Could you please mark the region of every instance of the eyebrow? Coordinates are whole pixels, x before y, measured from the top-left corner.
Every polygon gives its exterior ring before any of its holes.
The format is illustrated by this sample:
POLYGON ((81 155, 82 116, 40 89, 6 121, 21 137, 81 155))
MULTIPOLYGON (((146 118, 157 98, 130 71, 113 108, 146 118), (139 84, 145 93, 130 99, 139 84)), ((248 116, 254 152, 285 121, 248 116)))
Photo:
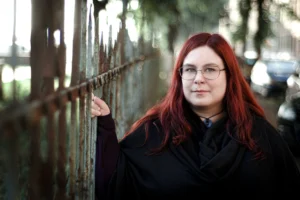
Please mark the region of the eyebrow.
MULTIPOLYGON (((183 64, 182 67, 186 66, 187 67, 193 67, 198 68, 193 64, 185 63, 187 64, 183 64)), ((202 67, 213 66, 217 66, 218 68, 218 65, 214 63, 208 63, 206 64, 202 67)))

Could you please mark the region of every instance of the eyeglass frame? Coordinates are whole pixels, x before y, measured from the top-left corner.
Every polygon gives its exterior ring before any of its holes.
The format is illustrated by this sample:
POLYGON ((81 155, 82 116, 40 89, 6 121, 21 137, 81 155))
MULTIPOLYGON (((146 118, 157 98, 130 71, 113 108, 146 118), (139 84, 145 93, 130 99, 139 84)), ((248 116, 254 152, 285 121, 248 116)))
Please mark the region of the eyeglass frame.
POLYGON ((196 73, 195 74, 193 78, 189 79, 184 79, 182 76, 182 72, 183 66, 182 66, 178 69, 179 75, 180 75, 182 79, 187 80, 191 80, 195 79, 195 78, 197 75, 198 71, 200 71, 203 77, 207 80, 214 80, 218 78, 219 76, 221 71, 226 71, 226 68, 221 69, 217 66, 213 66, 217 68, 218 68, 219 72, 218 76, 217 77, 213 79, 209 79, 205 77, 202 71, 203 69, 198 70, 195 68, 196 73))

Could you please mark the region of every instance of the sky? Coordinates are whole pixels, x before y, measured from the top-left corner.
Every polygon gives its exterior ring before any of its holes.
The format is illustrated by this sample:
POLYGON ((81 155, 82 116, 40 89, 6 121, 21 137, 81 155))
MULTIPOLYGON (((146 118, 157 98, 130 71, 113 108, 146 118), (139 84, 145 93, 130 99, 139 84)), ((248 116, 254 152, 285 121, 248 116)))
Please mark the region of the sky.
MULTIPOLYGON (((16 0, 16 39, 17 37, 16 43, 21 46, 30 51, 31 18, 31 0, 16 0)), ((0 26, 2 31, 0 33, 0 54, 4 52, 9 52, 9 47, 12 43, 13 28, 14 8, 14 0, 0 0, 0 26)), ((109 4, 106 7, 106 11, 101 11, 99 14, 99 23, 100 31, 103 31, 104 42, 107 43, 109 30, 109 25, 112 25, 112 34, 113 40, 116 39, 118 29, 120 25, 120 21, 117 17, 122 11, 122 2, 118 0, 111 0, 109 4)), ((70 67, 72 48, 73 33, 74 13, 74 0, 65 0, 65 22, 65 41, 67 48, 67 66, 66 73, 69 74, 71 70, 70 67)), ((129 31, 129 35, 132 41, 137 41, 137 34, 133 18, 127 18, 127 27, 129 31)), ((13 80, 13 73, 11 68, 5 66, 2 76, 6 82, 13 80)), ((30 78, 30 69, 26 69, 28 70, 26 77, 24 72, 20 73, 20 79, 25 79, 30 78)), ((137 0, 131 0, 132 8, 137 8, 137 0)), ((88 4, 92 4, 92 0, 87 0, 88 4)), ((15 77, 18 72, 15 70, 15 77)))
MULTIPOLYGON (((17 38, 17 44, 28 48, 30 44, 30 38, 31 16, 31 0, 16 0, 17 2, 17 14, 16 18, 17 22, 16 34, 17 38)), ((6 46, 8 46, 12 44, 13 23, 14 5, 14 0, 0 0, 0 26, 2 31, 0 33, 0 45, 1 47, 6 46)))
MULTIPOLYGON (((31 16, 31 0, 16 0, 17 5, 16 28, 17 44, 29 48, 30 46, 31 16)), ((7 46, 11 45, 12 41, 13 26, 14 0, 0 0, 0 24, 1 30, 6 30, 0 32, 0 46, 7 46)), ((100 12, 100 18, 105 20, 100 20, 100 27, 104 28, 104 32, 108 34, 108 27, 104 24, 110 23, 117 29, 119 25, 117 21, 108 21, 108 19, 116 19, 117 15, 122 11, 122 6, 121 1, 117 1, 115 0, 114 3, 107 6, 107 12, 100 12), (107 18, 108 14, 110 16, 107 18)), ((72 41, 72 34, 73 26, 73 22, 74 0, 66 0, 65 5, 66 9, 65 18, 66 24, 65 22, 66 39, 65 37, 67 43, 72 41)), ((127 23, 131 28, 135 25, 133 21, 129 19, 127 23)), ((132 32, 132 39, 134 40, 136 39, 136 35, 132 32)), ((134 0, 133 3, 137 3, 134 0)))

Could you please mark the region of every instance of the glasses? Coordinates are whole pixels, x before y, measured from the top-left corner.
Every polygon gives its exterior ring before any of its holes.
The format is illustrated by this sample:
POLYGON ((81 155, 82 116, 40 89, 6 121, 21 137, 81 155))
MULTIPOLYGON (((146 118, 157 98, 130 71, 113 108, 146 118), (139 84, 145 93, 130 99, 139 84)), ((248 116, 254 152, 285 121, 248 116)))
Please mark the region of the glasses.
POLYGON ((227 69, 219 69, 219 67, 215 66, 206 66, 202 68, 204 69, 198 70, 196 68, 189 66, 184 66, 180 68, 179 69, 179 74, 181 75, 182 79, 187 80, 193 80, 196 76, 198 71, 201 71, 202 74, 205 79, 211 80, 216 79, 219 77, 220 71, 224 71, 227 69))

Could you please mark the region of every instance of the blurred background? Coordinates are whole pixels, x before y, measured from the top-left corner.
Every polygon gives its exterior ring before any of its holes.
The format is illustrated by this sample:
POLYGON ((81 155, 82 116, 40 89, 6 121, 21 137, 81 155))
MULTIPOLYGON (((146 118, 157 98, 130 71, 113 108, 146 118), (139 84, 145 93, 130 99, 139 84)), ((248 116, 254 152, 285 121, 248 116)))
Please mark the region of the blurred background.
MULTIPOLYGON (((186 1, 170 0, 166 1, 154 0, 110 0, 103 11, 99 12, 99 27, 107 39, 109 30, 108 24, 112 25, 112 31, 114 39, 120 24, 120 17, 123 11, 122 3, 128 3, 128 9, 126 15, 126 24, 130 39, 136 43, 142 34, 146 40, 151 40, 153 46, 161 49, 166 57, 166 63, 163 64, 165 69, 161 71, 160 77, 167 80, 170 75, 169 71, 173 64, 178 49, 184 40, 191 34, 202 31, 222 33, 234 49, 239 60, 242 71, 256 93, 263 97, 270 96, 269 94, 278 89, 274 82, 278 81, 283 91, 288 76, 292 74, 296 67, 292 62, 289 66, 281 63, 291 60, 299 63, 300 47, 300 0, 218 0, 214 1, 206 0, 190 0, 186 1), (258 59, 281 60, 277 65, 267 70, 266 65, 259 62, 258 70, 252 73, 252 68, 258 59), (260 73, 272 70, 279 76, 281 72, 286 77, 276 77, 267 73, 260 73)), ((29 93, 30 86, 25 82, 31 77, 29 57, 30 57, 31 17, 31 0, 16 0, 12 1, 0 0, 0 25, 2 29, 0 37, 0 70, 1 74, 0 109, 6 106, 12 98, 9 93, 9 84, 14 80, 26 83, 20 85, 19 91, 24 92, 24 96, 29 93), (16 59, 11 59, 13 53, 16 59)), ((66 76, 70 76, 71 72, 74 10, 74 0, 65 0, 65 36, 65 42, 67 47, 66 64, 66 76)), ((282 95, 268 100, 258 97, 264 104, 277 104, 283 101, 282 95)), ((269 118, 275 126, 275 119, 273 113, 269 118)), ((276 113, 278 105, 271 109, 276 113)), ((60 37, 57 31, 55 38, 60 37)))
MULTIPOLYGON (((27 130, 26 122, 37 123, 23 113, 32 111, 26 108, 39 110, 37 117, 48 116, 56 112, 49 100, 45 103, 46 95, 60 93, 64 100, 54 101, 55 106, 60 112, 67 101, 72 102, 93 91, 111 102, 116 108, 113 115, 116 119, 119 135, 146 109, 163 96, 169 83, 172 68, 179 49, 188 36, 198 32, 214 32, 222 34, 232 46, 238 59, 241 70, 258 100, 263 107, 270 122, 285 139, 296 158, 300 158, 300 5, 300 0, 141 0, 51 0, 47 1, 29 0, 0 0, 0 132, 10 134, 15 132, 11 127, 27 130), (136 56, 141 64, 136 64, 136 69, 123 74, 120 83, 113 80, 107 92, 103 84, 107 82, 105 72, 113 71, 116 66, 122 66, 126 63, 133 63, 136 56), (143 54, 153 52, 159 52, 160 57, 153 62, 147 62, 143 54), (41 50, 51 55, 43 57, 41 50), (80 83, 89 86, 82 90, 80 83), (39 104, 34 104, 32 100, 40 100, 39 104), (120 98, 127 102, 118 104, 120 98), (22 122, 16 122, 17 118, 23 118, 22 122), (146 90, 143 83, 151 88, 146 90), (78 90, 73 94, 75 85, 78 90), (136 79, 134 74, 141 77, 136 79), (42 48, 36 47, 44 44, 42 48), (139 98, 138 102, 132 100, 139 98), (60 61, 59 55, 63 55, 60 61), (65 100, 65 94, 69 95, 65 100), (44 39, 39 38, 42 34, 44 39)), ((20 168, 25 173, 22 167, 18 167, 9 174, 12 175, 0 180, 0 192, 13 196, 14 192, 18 191, 17 196, 27 194, 22 188, 27 182, 28 177, 17 187, 6 187, 14 180, 21 179, 11 174, 20 168)), ((70 113, 70 121, 79 121, 76 126, 81 127, 83 123, 90 122, 88 113, 74 119, 70 113)), ((39 141, 47 146, 51 137, 57 133, 52 129, 48 132, 43 129, 40 134, 46 133, 50 136, 44 138, 46 142, 39 141)), ((77 112, 85 113, 79 108, 90 109, 84 100, 80 99, 77 112)), ((67 120, 65 126, 68 130, 73 128, 67 120)), ((26 147, 27 156, 35 150, 26 147)), ((2 138, 1 149, 6 149, 2 138)), ((8 169, 13 166, 13 162, 4 168, 8 169)), ((3 150, 0 154, 0 161, 5 153, 3 150)), ((82 173, 94 173, 84 169, 82 173)), ((38 183, 38 179, 30 179, 34 183, 38 183)), ((70 161, 75 156, 70 155, 70 161)), ((27 134, 31 135, 30 128, 27 134)), ((51 165, 55 162, 50 160, 51 165)))

